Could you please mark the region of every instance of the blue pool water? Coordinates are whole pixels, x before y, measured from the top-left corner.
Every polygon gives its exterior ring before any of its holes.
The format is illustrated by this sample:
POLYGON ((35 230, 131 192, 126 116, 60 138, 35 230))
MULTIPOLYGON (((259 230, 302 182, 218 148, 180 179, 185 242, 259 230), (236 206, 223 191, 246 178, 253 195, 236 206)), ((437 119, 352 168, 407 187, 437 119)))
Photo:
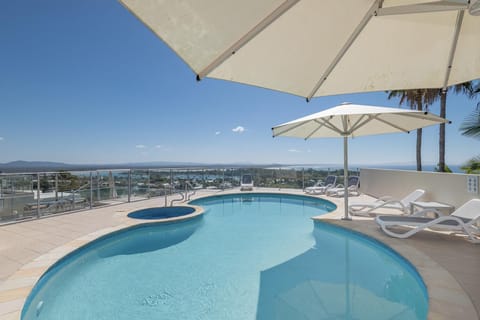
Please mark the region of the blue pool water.
POLYGON ((186 206, 175 206, 173 207, 158 207, 143 209, 132 212, 128 214, 128 217, 136 219, 150 220, 157 219, 163 219, 184 216, 192 213, 196 210, 194 208, 186 206))
POLYGON ((22 313, 22 319, 83 319, 119 319, 262 319, 425 319, 428 309, 425 286, 412 266, 385 246, 359 235, 325 223, 313 222, 310 217, 332 210, 335 206, 329 202, 297 196, 257 195, 244 194, 206 198, 192 202, 205 208, 205 214, 190 220, 168 224, 149 224, 114 233, 92 243, 61 260, 43 276, 30 295, 22 313))

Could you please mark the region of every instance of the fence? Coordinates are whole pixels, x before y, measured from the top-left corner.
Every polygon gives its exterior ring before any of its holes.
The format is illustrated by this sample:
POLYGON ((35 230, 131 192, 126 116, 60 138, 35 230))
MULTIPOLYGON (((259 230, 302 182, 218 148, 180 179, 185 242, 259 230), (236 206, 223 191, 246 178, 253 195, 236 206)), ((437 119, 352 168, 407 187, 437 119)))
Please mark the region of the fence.
MULTIPOLYGON (((252 174, 256 187, 277 188, 288 188, 303 189, 314 184, 329 174, 342 175, 344 170, 302 168, 194 168, 126 169, 83 171, 70 171, 0 174, 0 224, 27 219, 34 219, 65 212, 90 209, 94 207, 105 206, 143 200, 153 197, 157 197, 174 194, 183 191, 187 183, 195 189, 227 189, 239 187, 242 174, 252 174)), ((350 173, 358 176, 358 171, 350 173)))

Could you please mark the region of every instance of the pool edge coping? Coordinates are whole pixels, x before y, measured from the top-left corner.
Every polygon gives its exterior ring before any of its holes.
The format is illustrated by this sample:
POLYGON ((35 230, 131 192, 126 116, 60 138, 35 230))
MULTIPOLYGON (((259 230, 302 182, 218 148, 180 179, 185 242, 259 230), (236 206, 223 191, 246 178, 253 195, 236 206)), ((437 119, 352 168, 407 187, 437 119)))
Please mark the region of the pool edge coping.
MULTIPOLYGON (((382 238, 380 233, 375 233, 348 227, 342 221, 332 217, 331 213, 340 210, 341 206, 334 201, 321 197, 302 195, 302 196, 326 200, 336 205, 336 210, 321 216, 311 217, 312 219, 330 223, 348 230, 352 230, 380 242, 410 262, 420 275, 426 285, 429 301, 429 306, 427 319, 451 319, 461 316, 462 319, 479 319, 479 315, 470 297, 452 275, 435 261, 415 248, 392 238, 382 238), (456 296, 453 303, 451 289, 461 297, 456 296), (431 274, 433 269, 436 274, 431 274), (441 284, 436 283, 441 279, 441 284)), ((0 320, 9 320, 20 319, 21 312, 28 296, 35 285, 47 270, 64 257, 83 246, 108 234, 139 225, 145 225, 155 223, 166 223, 189 219, 189 215, 164 219, 144 220, 133 219, 127 216, 131 211, 122 212, 122 223, 116 226, 104 228, 79 237, 65 244, 55 248, 25 264, 11 276, 7 278, 0 288, 0 294, 8 291, 24 289, 24 295, 18 295, 16 299, 6 301, 11 309, 8 313, 0 314, 0 320), (9 289, 8 282, 12 282, 13 287, 9 289)), ((279 192, 245 192, 225 193, 221 195, 261 193, 301 195, 297 193, 290 193, 280 189, 279 192)), ((204 208, 187 203, 181 205, 199 208, 203 211, 194 217, 204 214, 204 208)), ((195 200, 212 196, 201 196, 195 200)))
MULTIPOLYGON (((129 214, 138 211, 145 209, 134 210, 126 213, 126 218, 137 221, 141 224, 158 223, 166 223, 175 222, 192 219, 205 213, 205 211, 203 207, 186 203, 180 207, 189 207, 195 210, 191 213, 187 214, 168 218, 150 219, 146 219, 130 217, 129 214)), ((171 206, 166 208, 172 208, 176 206, 171 206)), ((164 208, 162 207, 151 207, 154 208, 164 208)), ((148 210, 152 208, 147 208, 148 210)))

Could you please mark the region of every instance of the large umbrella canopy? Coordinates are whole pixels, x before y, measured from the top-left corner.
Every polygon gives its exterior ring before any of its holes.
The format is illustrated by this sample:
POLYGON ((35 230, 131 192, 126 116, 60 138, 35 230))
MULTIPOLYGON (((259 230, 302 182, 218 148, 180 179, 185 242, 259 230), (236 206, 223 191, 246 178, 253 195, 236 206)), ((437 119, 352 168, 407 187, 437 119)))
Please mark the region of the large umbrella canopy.
POLYGON ((273 136, 284 136, 301 138, 305 139, 318 138, 343 137, 344 141, 344 185, 345 189, 344 196, 345 214, 344 218, 348 220, 348 137, 352 137, 400 132, 407 133, 412 130, 436 124, 449 122, 448 120, 427 112, 404 109, 352 104, 346 103, 341 105, 273 127, 273 136))
POLYGON ((408 0, 230 0, 182 0, 176 1, 154 0, 118 0, 179 55, 193 70, 199 79, 208 77, 244 83, 290 93, 310 99, 315 96, 400 89, 431 88, 445 88, 451 85, 480 78, 480 0, 452 0, 448 1, 408 0))

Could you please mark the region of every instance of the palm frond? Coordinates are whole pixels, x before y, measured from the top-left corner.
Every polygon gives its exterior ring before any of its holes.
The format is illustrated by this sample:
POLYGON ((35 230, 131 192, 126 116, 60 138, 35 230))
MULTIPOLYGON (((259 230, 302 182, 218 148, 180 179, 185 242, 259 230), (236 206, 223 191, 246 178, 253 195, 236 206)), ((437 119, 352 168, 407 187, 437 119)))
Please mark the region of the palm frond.
POLYGON ((475 98, 479 93, 480 95, 480 82, 478 81, 467 81, 469 82, 465 82, 451 86, 448 89, 454 93, 457 94, 462 94, 466 96, 467 98, 471 99, 475 98))
POLYGON ((465 119, 460 128, 460 130, 462 134, 463 135, 476 138, 480 138, 480 109, 477 108, 477 109, 465 119))
POLYGON ((477 156, 467 161, 467 163, 461 166, 461 170, 468 174, 476 174, 480 173, 480 156, 477 156))

